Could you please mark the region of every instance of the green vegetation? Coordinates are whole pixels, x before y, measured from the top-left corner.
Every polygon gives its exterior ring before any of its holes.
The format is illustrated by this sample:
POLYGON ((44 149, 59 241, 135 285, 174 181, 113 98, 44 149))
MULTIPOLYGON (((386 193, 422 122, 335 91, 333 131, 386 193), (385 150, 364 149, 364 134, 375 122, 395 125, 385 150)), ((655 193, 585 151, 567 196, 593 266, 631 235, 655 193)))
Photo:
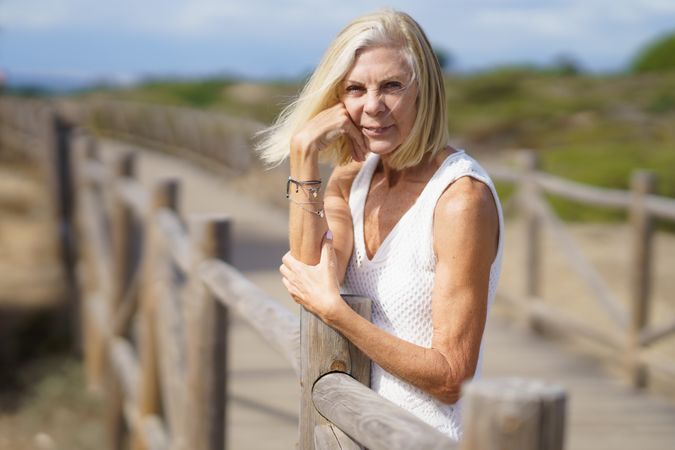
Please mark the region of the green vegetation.
MULTIPOLYGON (((540 150, 543 170, 580 182, 612 188, 628 189, 631 171, 640 168, 653 170, 658 174, 659 194, 675 197, 675 72, 604 76, 595 76, 579 73, 572 59, 566 58, 551 68, 541 69, 524 66, 505 67, 469 76, 450 75, 446 78, 451 134, 462 139, 467 149, 485 151, 525 148, 540 150)), ((261 84, 226 79, 197 82, 151 82, 133 89, 108 93, 116 98, 206 108, 254 118, 269 124, 298 91, 300 83, 282 82, 261 84)), ((568 220, 610 220, 617 217, 617 213, 552 199, 559 213, 568 220)))
POLYGON ((640 52, 632 64, 632 71, 636 73, 648 72, 675 71, 675 32, 662 37, 647 45, 647 47, 640 52))

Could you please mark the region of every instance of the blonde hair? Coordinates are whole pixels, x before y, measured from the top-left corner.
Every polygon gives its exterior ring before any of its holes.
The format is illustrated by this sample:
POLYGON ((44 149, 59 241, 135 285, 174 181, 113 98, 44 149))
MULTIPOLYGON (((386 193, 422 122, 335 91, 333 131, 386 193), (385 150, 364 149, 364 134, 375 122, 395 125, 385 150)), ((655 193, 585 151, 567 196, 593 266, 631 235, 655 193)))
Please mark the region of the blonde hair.
MULTIPOLYGON (((347 25, 338 35, 327 50, 318 66, 302 90, 297 99, 283 110, 273 125, 260 133, 261 138, 256 148, 265 162, 273 166, 280 164, 289 155, 291 138, 298 130, 319 113, 339 102, 339 86, 353 66, 358 53, 364 49, 383 46, 400 48, 410 67, 413 82, 417 84, 418 94, 416 103, 417 115, 411 131, 390 159, 391 167, 398 170, 418 164, 426 152, 434 154, 446 146, 448 138, 446 102, 444 82, 441 69, 427 37, 417 22, 404 12, 386 9, 357 18, 347 25)), ((346 137, 340 137, 328 148, 321 151, 322 155, 337 164, 344 164, 352 161, 346 137)))

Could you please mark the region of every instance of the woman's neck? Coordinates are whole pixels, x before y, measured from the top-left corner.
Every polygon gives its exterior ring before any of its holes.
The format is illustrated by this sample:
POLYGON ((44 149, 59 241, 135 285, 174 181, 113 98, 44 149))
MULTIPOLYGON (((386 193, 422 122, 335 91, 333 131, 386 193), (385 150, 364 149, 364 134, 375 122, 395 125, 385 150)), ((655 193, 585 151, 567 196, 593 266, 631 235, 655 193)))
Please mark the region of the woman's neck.
POLYGON ((412 167, 398 170, 391 167, 390 162, 391 154, 381 155, 376 170, 386 183, 390 189, 403 182, 424 182, 428 181, 429 172, 435 172, 438 167, 447 156, 455 151, 454 149, 449 146, 436 154, 432 159, 430 152, 425 153, 419 163, 412 167))

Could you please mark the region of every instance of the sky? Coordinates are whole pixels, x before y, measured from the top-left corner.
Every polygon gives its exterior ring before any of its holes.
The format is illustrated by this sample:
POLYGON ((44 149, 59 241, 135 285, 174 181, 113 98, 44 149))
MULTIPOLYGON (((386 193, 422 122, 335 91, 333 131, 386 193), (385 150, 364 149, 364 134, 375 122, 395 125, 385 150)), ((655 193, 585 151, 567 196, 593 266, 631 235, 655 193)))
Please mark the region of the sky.
POLYGON ((358 15, 385 7, 390 7, 408 12, 423 26, 433 44, 447 51, 452 57, 454 70, 468 72, 503 64, 524 63, 546 65, 561 55, 572 56, 584 69, 595 72, 610 72, 623 69, 642 46, 663 33, 675 30, 675 0, 393 0, 387 3, 364 0, 313 1, 295 0, 0 0, 0 69, 7 77, 56 76, 75 79, 105 78, 124 82, 147 76, 205 76, 225 74, 254 79, 289 78, 303 76, 317 64, 325 48, 345 24, 358 15))

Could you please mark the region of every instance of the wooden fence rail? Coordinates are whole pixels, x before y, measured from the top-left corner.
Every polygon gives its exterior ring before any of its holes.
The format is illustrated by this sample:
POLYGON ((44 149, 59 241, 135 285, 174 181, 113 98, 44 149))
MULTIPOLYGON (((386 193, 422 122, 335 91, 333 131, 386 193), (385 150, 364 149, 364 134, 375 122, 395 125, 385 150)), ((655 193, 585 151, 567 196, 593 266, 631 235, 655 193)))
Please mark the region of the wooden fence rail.
POLYGON ((570 181, 539 171, 539 163, 536 153, 529 151, 522 154, 523 169, 517 170, 500 167, 487 167, 494 180, 516 184, 514 199, 508 202, 524 211, 527 237, 525 295, 500 290, 499 296, 522 308, 531 320, 533 328, 552 327, 558 330, 584 336, 604 345, 613 351, 617 360, 624 362, 634 387, 647 386, 647 370, 658 370, 675 381, 675 363, 664 356, 655 355, 649 346, 675 333, 675 319, 657 327, 648 324, 648 313, 651 308, 653 257, 653 223, 655 219, 675 220, 675 199, 655 196, 655 175, 645 171, 636 171, 632 174, 630 191, 594 187, 570 181), (631 302, 627 308, 617 300, 609 285, 585 256, 563 223, 548 204, 543 194, 549 194, 589 205, 626 210, 632 227, 631 266, 631 302), (614 323, 616 329, 608 331, 598 330, 596 324, 575 319, 561 309, 544 303, 541 292, 541 226, 546 226, 571 266, 594 294, 594 298, 614 323))
MULTIPOLYGON (((369 390, 370 361, 350 343, 305 310, 300 318, 260 291, 229 264, 229 220, 218 216, 181 218, 177 198, 180 184, 174 180, 164 181, 149 195, 134 178, 137 157, 130 152, 106 164, 92 145, 92 137, 85 137, 86 149, 78 155, 79 219, 86 240, 83 273, 89 290, 84 300, 85 352, 91 385, 105 387, 109 405, 109 432, 116 449, 130 442, 134 448, 223 449, 226 441, 227 339, 228 311, 236 311, 284 355, 299 375, 303 386, 300 419, 300 448, 360 448, 361 444, 373 449, 420 448, 458 448, 458 444, 428 425, 369 390), (103 190, 110 193, 109 204, 95 200, 103 190), (109 223, 109 234, 105 233, 104 223, 109 223)), ((357 312, 369 318, 371 305, 367 298, 344 297, 357 312)), ((561 448, 562 440, 547 448, 561 448)), ((533 432, 519 429, 512 433, 533 432)))
MULTIPOLYGON (((358 445, 396 447, 384 438, 371 442, 367 431, 362 435, 364 421, 374 420, 380 426, 397 428, 396 422, 346 413, 341 406, 364 413, 370 409, 358 398, 376 398, 364 391, 345 403, 333 401, 327 409, 321 399, 337 394, 347 396, 347 389, 324 393, 323 385, 355 384, 336 371, 350 374, 366 383, 364 374, 358 374, 357 354, 304 312, 301 319, 264 294, 227 263, 227 217, 185 218, 179 213, 177 180, 168 180, 148 192, 134 178, 135 158, 130 154, 111 162, 98 153, 96 140, 56 115, 54 105, 45 102, 0 98, 0 147, 32 156, 43 167, 47 181, 53 185, 63 227, 82 245, 66 249, 77 254, 77 274, 87 376, 92 386, 105 387, 110 403, 109 426, 116 444, 121 446, 129 430, 134 448, 213 448, 226 442, 225 413, 227 310, 240 314, 287 358, 298 374, 314 389, 303 393, 302 448, 335 445, 336 440, 344 449, 358 445), (332 356, 311 353, 325 335, 337 353, 332 356), (202 399, 217 397, 217 405, 205 405, 202 399), (309 361, 318 362, 312 370, 309 361)), ((636 387, 647 384, 647 369, 661 371, 675 378, 675 364, 645 350, 675 333, 675 319, 658 326, 649 323, 654 219, 675 220, 675 200, 654 195, 654 177, 636 172, 629 191, 591 187, 539 172, 537 157, 529 153, 522 170, 488 166, 493 179, 517 184, 516 194, 507 203, 524 211, 528 236, 526 295, 500 291, 501 297, 523 307, 536 327, 549 326, 586 336, 613 349, 626 366, 636 387), (627 210, 634 234, 632 250, 632 299, 629 307, 622 306, 543 198, 545 193, 596 206, 627 210), (616 326, 605 332, 544 302, 541 293, 541 232, 545 225, 616 326)), ((180 110, 162 112, 155 107, 123 104, 90 106, 88 110, 69 103, 69 118, 99 120, 98 125, 117 135, 138 135, 136 141, 159 143, 160 147, 200 148, 202 158, 219 152, 211 127, 221 133, 230 131, 204 114, 180 110), (199 124, 199 130, 175 122, 199 124)), ((492 448, 471 438, 477 428, 471 413, 466 413, 464 448, 492 448)), ((560 396, 544 389, 536 394, 540 405, 550 401, 559 408, 560 396)), ((226 164, 241 168, 250 162, 227 152, 226 164)), ((563 445, 555 431, 539 431, 553 447, 563 445)), ((527 448, 523 443, 507 447, 512 438, 500 438, 504 448, 527 448)), ((519 429, 515 431, 532 443, 532 430, 519 429)), ((472 404, 472 388, 466 388, 465 404, 472 404)), ((482 388, 496 395, 489 382, 482 388)), ((405 428, 423 426, 412 421, 405 428)), ((490 425, 496 436, 499 426, 490 425)))
MULTIPOLYGON (((112 162, 97 153, 95 139, 54 120, 54 111, 42 104, 1 99, 0 145, 13 147, 55 166, 53 151, 59 142, 75 158, 76 236, 80 242, 77 273, 82 296, 82 322, 88 379, 110 395, 110 428, 119 446, 128 439, 135 448, 222 448, 226 441, 227 317, 231 312, 242 316, 287 358, 303 383, 301 413, 301 448, 437 448, 459 448, 441 435, 427 446, 428 436, 436 436, 422 422, 394 409, 367 387, 368 362, 336 334, 305 311, 300 318, 263 293, 227 263, 229 222, 226 217, 185 217, 179 213, 177 180, 168 180, 148 193, 135 179, 133 154, 112 162)), ((596 188, 540 172, 535 156, 527 156, 524 170, 488 167, 494 179, 517 184, 516 195, 507 203, 526 212, 528 266, 525 295, 501 291, 500 296, 524 308, 536 327, 548 326, 586 336, 614 350, 619 360, 624 362, 636 387, 646 385, 648 370, 660 371, 675 379, 675 363, 654 353, 650 347, 675 334, 675 318, 658 326, 648 323, 651 298, 653 227, 655 219, 675 220, 675 200, 654 195, 654 176, 643 172, 634 173, 630 191, 596 188), (583 253, 544 198, 545 193, 596 206, 626 210, 632 226, 632 295, 628 307, 622 304, 583 253), (614 324, 612 330, 602 330, 544 302, 541 292, 541 233, 546 226, 614 324)), ((564 396, 558 389, 519 381, 483 382, 465 387, 465 437, 459 447, 469 449, 506 448, 562 448, 564 396), (523 417, 538 418, 530 424, 523 417)), ((346 299, 366 315, 362 299, 346 299)))

